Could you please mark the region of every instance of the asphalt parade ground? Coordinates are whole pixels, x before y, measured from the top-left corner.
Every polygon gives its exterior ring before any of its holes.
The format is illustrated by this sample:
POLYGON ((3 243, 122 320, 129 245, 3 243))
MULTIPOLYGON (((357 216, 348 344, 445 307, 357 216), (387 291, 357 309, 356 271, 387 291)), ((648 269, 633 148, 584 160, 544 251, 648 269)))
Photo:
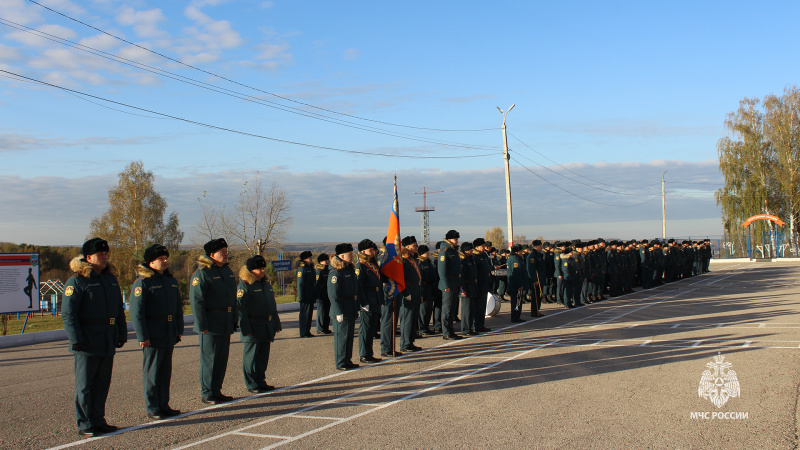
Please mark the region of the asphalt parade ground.
MULTIPOLYGON (((241 369, 242 345, 234 334, 223 393, 237 397, 233 402, 209 407, 200 401, 198 337, 190 331, 175 349, 171 406, 185 412, 176 418, 152 423, 145 416, 141 377, 141 353, 131 332, 128 344, 117 353, 106 415, 108 422, 121 428, 116 434, 88 439, 78 436, 73 407, 73 359, 64 341, 0 350, 0 448, 191 448, 195 449, 318 448, 566 448, 797 448, 798 439, 798 389, 800 378, 800 264, 789 262, 715 262, 705 275, 569 310, 545 303, 544 317, 518 324, 509 322, 509 302, 487 325, 493 332, 460 341, 445 341, 438 335, 415 342, 425 350, 346 372, 334 370, 332 336, 297 337, 297 312, 281 314, 284 330, 273 343, 266 381, 280 389, 256 396, 245 390, 241 369), (720 376, 702 385, 705 370, 720 376), (700 396, 703 386, 720 396, 700 396)), ((525 304, 523 318, 530 319, 530 304, 525 304)))

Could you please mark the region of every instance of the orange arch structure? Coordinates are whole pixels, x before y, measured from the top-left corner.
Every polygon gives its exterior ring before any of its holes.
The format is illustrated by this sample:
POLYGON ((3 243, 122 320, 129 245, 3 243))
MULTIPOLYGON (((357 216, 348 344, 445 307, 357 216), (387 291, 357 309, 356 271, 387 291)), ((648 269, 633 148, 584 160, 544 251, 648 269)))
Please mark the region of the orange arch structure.
POLYGON ((750 226, 754 222, 758 220, 768 220, 773 222, 782 227, 786 223, 776 216, 767 214, 760 214, 749 217, 746 221, 742 223, 742 226, 746 228, 750 226))

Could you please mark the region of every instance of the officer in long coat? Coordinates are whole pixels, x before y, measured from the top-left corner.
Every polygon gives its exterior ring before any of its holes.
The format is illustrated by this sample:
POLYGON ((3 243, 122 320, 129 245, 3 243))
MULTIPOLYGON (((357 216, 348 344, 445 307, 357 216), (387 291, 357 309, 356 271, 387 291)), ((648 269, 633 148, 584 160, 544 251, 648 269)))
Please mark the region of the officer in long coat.
POLYGON ((422 335, 429 336, 436 333, 430 326, 432 317, 434 320, 434 325, 440 324, 441 308, 441 301, 438 297, 439 291, 437 287, 438 275, 436 268, 430 258, 430 254, 429 247, 421 244, 418 248, 418 265, 422 279, 422 297, 419 315, 418 328, 422 335), (438 307, 436 304, 438 299, 438 307))
POLYGON ((308 251, 303 251, 300 255, 299 265, 296 273, 297 277, 297 286, 298 300, 300 305, 299 320, 299 336, 307 338, 314 337, 310 330, 312 322, 314 306, 316 302, 316 275, 312 261, 312 252, 308 251))
POLYGON ((381 306, 384 300, 384 296, 380 271, 376 258, 377 252, 377 245, 371 239, 364 239, 358 243, 358 261, 355 265, 355 271, 358 282, 358 303, 360 308, 359 345, 360 362, 367 363, 381 362, 381 358, 375 358, 373 349, 375 336, 380 326, 381 316, 381 306))
POLYGON ((475 329, 474 316, 476 313, 476 307, 478 291, 477 286, 477 272, 473 252, 473 244, 470 242, 463 242, 460 247, 461 267, 462 271, 461 282, 462 286, 460 295, 461 301, 461 332, 462 336, 473 336, 479 334, 475 329))
POLYGON ((485 326, 485 317, 487 306, 488 293, 492 290, 492 277, 493 263, 485 241, 483 238, 477 238, 472 242, 475 252, 474 258, 477 278, 477 297, 474 316, 474 330, 477 332, 487 332, 491 330, 485 326))
POLYGON ((199 344, 201 355, 200 374, 201 398, 204 403, 217 404, 231 401, 233 397, 222 395, 221 390, 227 369, 230 347, 230 337, 237 328, 238 315, 236 299, 237 285, 235 277, 228 263, 228 246, 223 238, 208 241, 204 246, 205 254, 198 258, 198 269, 192 274, 189 294, 195 321, 193 328, 199 335, 199 344))
POLYGON ((266 371, 269 359, 271 344, 274 340, 276 333, 280 332, 282 328, 272 287, 266 276, 267 261, 260 255, 254 255, 246 260, 245 265, 240 268, 239 274, 240 282, 237 290, 238 320, 243 346, 243 356, 242 363, 245 385, 249 392, 258 393, 268 392, 276 388, 266 383, 266 371))
POLYGON ((329 256, 325 253, 321 253, 317 258, 315 281, 315 288, 317 300, 317 307, 316 330, 318 334, 331 334, 330 325, 330 301, 327 292, 327 280, 330 268, 329 265, 329 256))
POLYGON ((127 342, 127 329, 122 297, 114 266, 108 262, 109 247, 107 241, 94 237, 82 245, 82 257, 75 257, 69 265, 73 273, 65 285, 62 315, 64 326, 74 358, 75 384, 75 404, 76 420, 79 434, 95 436, 116 431, 117 427, 107 424, 105 417, 105 405, 110 387, 115 351, 127 342))
POLYGON ((401 254, 403 260, 404 274, 404 291, 401 293, 402 301, 399 313, 401 330, 401 351, 412 352, 422 350, 422 348, 414 344, 417 337, 418 324, 419 318, 419 309, 421 302, 422 288, 421 286, 422 276, 417 260, 418 245, 415 236, 407 236, 402 239, 401 244, 402 245, 401 254))
POLYGON ((520 255, 523 249, 520 244, 514 244, 511 249, 510 255, 507 261, 507 278, 508 292, 510 296, 511 306, 511 322, 525 322, 521 317, 521 308, 522 300, 521 291, 526 284, 527 274, 524 262, 520 255))
POLYGON ((445 240, 441 242, 437 266, 439 277, 439 288, 442 292, 442 316, 441 316, 443 339, 448 340, 455 340, 462 339, 461 335, 456 335, 453 324, 453 310, 458 308, 457 303, 460 296, 461 282, 461 262, 458 250, 458 241, 460 234, 455 230, 450 230, 446 233, 445 240))
POLYGON ((170 389, 174 346, 180 341, 184 331, 183 304, 176 280, 167 268, 169 253, 166 247, 160 244, 154 244, 144 250, 144 263, 137 267, 138 276, 131 288, 131 318, 143 356, 143 387, 147 416, 151 419, 159 420, 180 414, 179 410, 174 409, 169 406, 170 389))
POLYGON ((328 279, 328 293, 331 303, 331 316, 334 330, 334 357, 337 370, 350 370, 360 367, 352 362, 352 354, 356 314, 358 310, 358 282, 352 262, 353 254, 353 245, 348 243, 340 243, 335 248, 336 255, 331 259, 331 268, 328 279))

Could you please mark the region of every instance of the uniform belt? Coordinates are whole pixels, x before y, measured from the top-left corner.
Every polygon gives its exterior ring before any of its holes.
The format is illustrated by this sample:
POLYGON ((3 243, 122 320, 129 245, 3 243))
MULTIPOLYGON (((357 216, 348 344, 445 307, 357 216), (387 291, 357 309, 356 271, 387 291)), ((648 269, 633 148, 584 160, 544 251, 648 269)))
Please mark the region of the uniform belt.
POLYGON ((106 324, 111 325, 115 325, 115 318, 109 318, 105 319, 89 319, 81 320, 82 325, 83 324, 92 325, 104 325, 106 324))
POLYGON ((344 300, 348 300, 353 301, 355 300, 355 297, 343 297, 339 299, 340 301, 344 300))
POLYGON ((254 315, 250 314, 249 317, 252 319, 260 320, 264 320, 271 321, 272 317, 272 315, 265 316, 261 315, 254 315))
POLYGON ((172 322, 174 317, 173 315, 167 315, 163 316, 147 316, 146 319, 150 321, 151 321, 172 322))
POLYGON ((230 307, 224 308, 207 308, 207 311, 210 312, 232 312, 232 307, 228 306, 230 307))

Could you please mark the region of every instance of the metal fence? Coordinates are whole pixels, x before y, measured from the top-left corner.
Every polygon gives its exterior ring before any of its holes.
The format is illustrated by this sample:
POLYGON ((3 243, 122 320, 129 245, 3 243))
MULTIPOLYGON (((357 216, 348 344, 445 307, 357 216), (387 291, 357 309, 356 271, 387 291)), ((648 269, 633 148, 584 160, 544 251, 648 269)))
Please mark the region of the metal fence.
POLYGON ((800 256, 800 234, 784 232, 778 230, 776 231, 756 232, 747 234, 729 235, 724 235, 719 243, 721 250, 719 258, 736 258, 740 257, 753 258, 772 258, 795 257, 800 256))

